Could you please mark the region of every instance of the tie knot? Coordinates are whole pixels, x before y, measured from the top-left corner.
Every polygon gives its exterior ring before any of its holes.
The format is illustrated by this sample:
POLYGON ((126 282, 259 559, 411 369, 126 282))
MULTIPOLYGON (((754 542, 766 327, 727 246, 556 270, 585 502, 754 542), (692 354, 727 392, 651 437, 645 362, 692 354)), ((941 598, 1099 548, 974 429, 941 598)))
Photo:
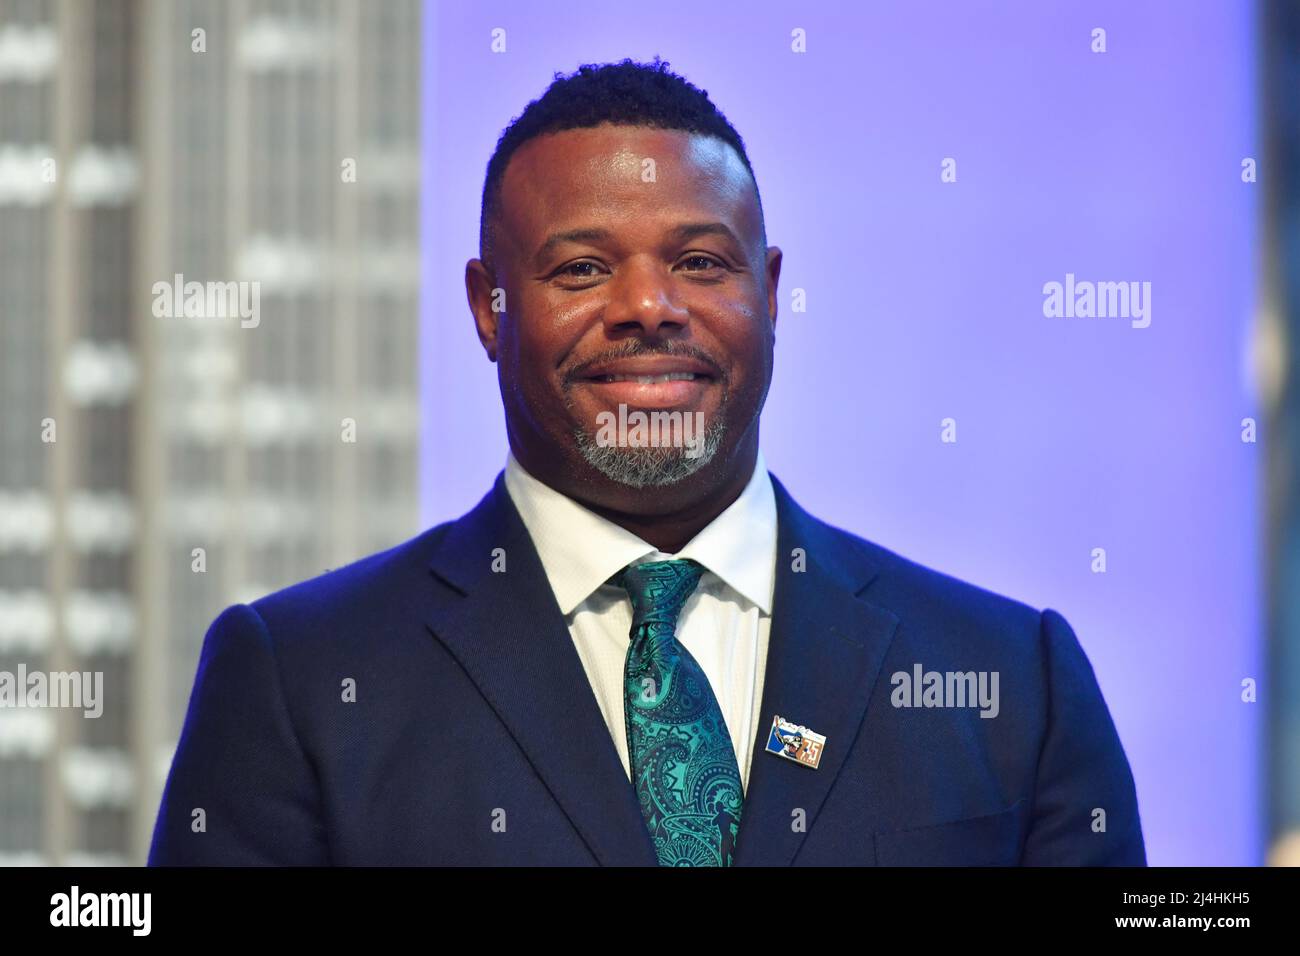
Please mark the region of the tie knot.
POLYGON ((696 587, 704 571, 703 566, 689 558, 632 564, 614 576, 614 581, 627 590, 633 607, 633 629, 652 622, 674 626, 682 608, 696 587))

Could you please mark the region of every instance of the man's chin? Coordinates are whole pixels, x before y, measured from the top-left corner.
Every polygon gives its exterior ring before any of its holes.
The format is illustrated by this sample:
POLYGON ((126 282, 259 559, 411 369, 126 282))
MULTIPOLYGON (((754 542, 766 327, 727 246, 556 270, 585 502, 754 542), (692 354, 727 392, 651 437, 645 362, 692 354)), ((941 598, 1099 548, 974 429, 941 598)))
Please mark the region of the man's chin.
POLYGON ((681 446, 641 447, 604 442, 579 427, 574 430, 576 445, 583 459, 594 469, 615 483, 634 488, 668 487, 687 480, 699 472, 715 458, 721 447, 726 431, 725 421, 719 418, 681 446))

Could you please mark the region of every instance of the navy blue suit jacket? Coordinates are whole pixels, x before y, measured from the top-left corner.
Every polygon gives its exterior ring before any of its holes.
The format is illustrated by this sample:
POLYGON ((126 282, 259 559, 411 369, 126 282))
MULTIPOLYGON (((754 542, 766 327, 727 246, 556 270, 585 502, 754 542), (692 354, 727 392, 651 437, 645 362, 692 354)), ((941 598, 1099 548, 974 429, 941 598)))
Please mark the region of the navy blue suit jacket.
MULTIPOLYGON (((193 692, 153 835, 150 864, 462 864, 655 865, 647 828, 534 547, 500 477, 474 510, 394 548, 220 614, 205 638, 193 692), (491 568, 496 548, 505 549, 506 572, 491 568), (355 681, 355 701, 344 700, 348 680, 355 681)), ((1144 865, 1145 857, 1133 777, 1090 664, 1066 620, 935 572, 810 516, 774 478, 778 515, 778 568, 760 725, 737 842, 735 865, 1144 865), (892 674, 925 671, 999 672, 1000 712, 986 719, 976 707, 895 707, 892 674), (763 751, 776 713, 828 738, 817 770, 763 751)))

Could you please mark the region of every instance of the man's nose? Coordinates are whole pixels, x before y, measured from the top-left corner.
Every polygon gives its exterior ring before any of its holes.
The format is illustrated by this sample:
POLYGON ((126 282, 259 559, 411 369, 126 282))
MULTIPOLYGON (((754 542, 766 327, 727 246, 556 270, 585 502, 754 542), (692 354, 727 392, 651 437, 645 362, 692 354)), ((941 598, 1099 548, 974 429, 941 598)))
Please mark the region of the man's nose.
POLYGON ((611 294, 605 310, 604 321, 609 332, 636 331, 651 337, 678 330, 689 324, 689 312, 679 301, 673 288, 671 271, 661 262, 629 259, 625 261, 619 271, 607 285, 611 294))

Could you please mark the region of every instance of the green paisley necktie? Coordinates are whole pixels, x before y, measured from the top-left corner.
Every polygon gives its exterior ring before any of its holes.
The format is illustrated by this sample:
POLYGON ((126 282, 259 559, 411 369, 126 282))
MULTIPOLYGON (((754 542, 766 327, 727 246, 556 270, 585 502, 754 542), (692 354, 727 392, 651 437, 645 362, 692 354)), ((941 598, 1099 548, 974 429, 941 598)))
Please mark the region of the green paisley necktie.
POLYGON ((743 803, 743 790, 731 738, 707 677, 693 656, 674 638, 678 616, 705 569, 691 560, 670 560, 630 565, 611 580, 628 590, 633 610, 630 644, 625 665, 625 717, 630 767, 640 806, 661 866, 731 866, 743 803))

